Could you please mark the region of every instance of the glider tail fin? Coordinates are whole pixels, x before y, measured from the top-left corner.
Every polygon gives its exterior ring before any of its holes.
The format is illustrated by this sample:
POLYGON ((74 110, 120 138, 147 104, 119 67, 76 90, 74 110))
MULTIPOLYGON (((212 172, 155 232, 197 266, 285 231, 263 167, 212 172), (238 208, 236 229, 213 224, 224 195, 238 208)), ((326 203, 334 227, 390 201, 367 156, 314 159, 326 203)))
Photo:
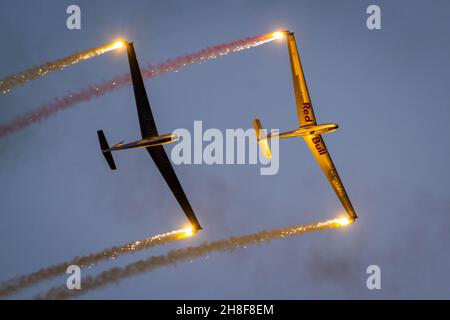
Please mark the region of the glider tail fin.
POLYGON ((112 155, 111 151, 109 150, 109 146, 104 134, 102 130, 98 130, 100 131, 97 131, 99 141, 101 149, 102 152, 111 170, 115 170, 117 169, 113 158, 112 155))
POLYGON ((255 130, 256 136, 260 149, 262 153, 265 158, 271 158, 271 153, 267 137, 266 135, 259 119, 254 119, 253 121, 253 125, 255 130))

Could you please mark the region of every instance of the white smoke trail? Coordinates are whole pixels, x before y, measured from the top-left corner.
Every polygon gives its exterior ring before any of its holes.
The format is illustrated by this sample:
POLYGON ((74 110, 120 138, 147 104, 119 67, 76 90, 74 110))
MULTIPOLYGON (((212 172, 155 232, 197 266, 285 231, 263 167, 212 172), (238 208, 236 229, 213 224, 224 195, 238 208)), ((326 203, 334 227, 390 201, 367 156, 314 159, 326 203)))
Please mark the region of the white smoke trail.
POLYGON ((121 40, 113 43, 84 51, 53 61, 43 64, 9 76, 3 79, 0 79, 0 93, 4 94, 10 92, 11 89, 27 82, 44 76, 52 72, 65 69, 67 67, 103 54, 109 51, 123 47, 124 47, 124 43, 121 40))
POLYGON ((89 277, 82 279, 82 290, 68 290, 66 286, 61 286, 55 287, 43 294, 37 296, 36 299, 64 299, 74 297, 95 289, 105 286, 111 283, 116 283, 121 279, 151 271, 159 267, 171 265, 215 252, 232 251, 243 246, 268 242, 275 239, 298 236, 302 234, 312 232, 333 228, 337 228, 352 223, 344 217, 314 224, 296 226, 269 231, 264 231, 239 237, 232 237, 228 239, 220 240, 212 242, 206 242, 198 246, 179 249, 169 251, 167 255, 156 256, 152 256, 147 259, 138 261, 123 267, 112 268, 101 273, 95 277, 89 277))
POLYGON ((66 270, 69 265, 77 265, 82 268, 91 266, 105 260, 114 259, 125 254, 133 253, 142 250, 150 248, 158 245, 162 245, 185 238, 193 234, 192 233, 191 229, 181 229, 150 237, 143 240, 129 243, 121 246, 109 248, 97 253, 94 253, 86 256, 76 257, 70 261, 65 262, 41 269, 31 274, 25 275, 0 283, 0 296, 7 296, 15 293, 20 290, 24 289, 43 281, 65 274, 66 270))

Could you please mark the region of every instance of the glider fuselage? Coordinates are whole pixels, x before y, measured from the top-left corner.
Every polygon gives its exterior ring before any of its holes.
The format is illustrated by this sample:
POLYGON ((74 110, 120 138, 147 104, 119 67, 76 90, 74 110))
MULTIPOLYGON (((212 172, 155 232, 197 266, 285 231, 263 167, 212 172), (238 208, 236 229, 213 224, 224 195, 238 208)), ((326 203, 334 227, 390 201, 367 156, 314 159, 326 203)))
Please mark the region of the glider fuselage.
POLYGON ((106 150, 104 152, 122 150, 126 149, 141 148, 153 147, 170 143, 177 141, 178 137, 176 135, 172 134, 165 134, 167 135, 163 135, 152 137, 146 138, 136 141, 124 144, 123 142, 117 144, 106 150))
POLYGON ((323 134, 329 133, 333 132, 337 130, 339 126, 336 124, 329 123, 325 124, 317 125, 312 125, 301 127, 298 129, 282 133, 276 133, 278 132, 268 134, 267 137, 268 139, 278 137, 279 139, 297 137, 303 137, 308 135, 323 134))

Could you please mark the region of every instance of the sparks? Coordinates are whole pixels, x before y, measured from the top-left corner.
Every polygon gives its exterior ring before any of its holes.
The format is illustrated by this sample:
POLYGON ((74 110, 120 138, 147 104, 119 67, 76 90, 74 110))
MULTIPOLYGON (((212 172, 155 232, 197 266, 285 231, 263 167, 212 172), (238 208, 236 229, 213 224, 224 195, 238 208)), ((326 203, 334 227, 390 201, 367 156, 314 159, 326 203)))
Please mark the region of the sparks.
POLYGON ((88 291, 102 287, 112 283, 116 283, 125 278, 152 271, 158 268, 171 265, 186 261, 191 261, 202 256, 208 256, 212 253, 217 252, 230 252, 242 248, 246 248, 252 245, 260 244, 264 242, 268 243, 276 239, 283 239, 289 237, 296 237, 302 234, 316 232, 328 229, 339 228, 351 222, 348 218, 338 217, 339 218, 306 225, 301 225, 267 231, 265 230, 255 233, 216 241, 208 242, 195 246, 171 250, 166 255, 154 256, 130 264, 124 267, 115 267, 102 272, 97 276, 84 280, 84 286, 83 290, 67 290, 66 285, 55 287, 46 292, 35 297, 39 299, 62 299, 71 298, 84 293, 88 291))
POLYGON ((125 46, 125 42, 123 40, 119 40, 119 41, 114 42, 112 46, 113 49, 116 49, 121 48, 125 46))
MULTIPOLYGON (((86 87, 80 90, 50 101, 42 105, 36 109, 15 118, 5 123, 0 123, 0 138, 8 135, 41 121, 58 112, 73 106, 81 102, 86 102, 131 84, 131 76, 127 73, 116 77, 112 79, 99 84, 86 87)), ((273 36, 273 32, 264 34, 213 46, 188 55, 177 57, 155 65, 149 65, 141 69, 143 78, 146 79, 153 78, 169 72, 176 72, 191 65, 216 59, 234 53, 252 48, 276 40, 273 36)), ((105 52, 120 48, 117 41, 109 45, 94 49, 94 53, 90 52, 93 56, 105 53, 105 52)), ((0 80, 0 92, 8 93, 8 88, 11 84, 1 83, 5 80, 0 80)), ((18 85, 28 80, 23 81, 19 79, 14 81, 21 81, 18 85)), ((122 45, 127 45, 124 40, 122 45)), ((77 54, 76 58, 81 59, 77 54)), ((83 56, 83 53, 78 54, 83 56)))
POLYGON ((79 52, 63 58, 49 62, 43 64, 9 76, 3 79, 0 79, 0 92, 4 94, 9 93, 12 88, 22 85, 29 81, 37 79, 55 71, 63 70, 67 67, 103 54, 110 51, 124 47, 126 43, 122 40, 99 47, 93 48, 85 51, 79 52))
POLYGON ((123 255, 128 254, 158 246, 164 245, 171 242, 179 241, 196 233, 197 232, 190 227, 152 236, 142 240, 135 241, 119 246, 112 247, 98 252, 83 256, 75 257, 74 259, 47 267, 27 275, 23 275, 0 283, 0 296, 7 296, 43 281, 59 276, 65 272, 68 265, 78 265, 83 268, 89 268, 103 261, 113 260, 123 255))
POLYGON ((193 228, 192 227, 188 227, 188 228, 183 229, 184 235, 185 237, 189 237, 193 236, 195 232, 193 228))
POLYGON ((346 217, 340 217, 338 218, 337 218, 333 221, 335 222, 339 225, 341 226, 345 226, 350 224, 354 221, 352 221, 346 217))
POLYGON ((289 31, 276 31, 272 33, 272 37, 275 39, 282 39, 284 35, 285 36, 288 32, 289 31))

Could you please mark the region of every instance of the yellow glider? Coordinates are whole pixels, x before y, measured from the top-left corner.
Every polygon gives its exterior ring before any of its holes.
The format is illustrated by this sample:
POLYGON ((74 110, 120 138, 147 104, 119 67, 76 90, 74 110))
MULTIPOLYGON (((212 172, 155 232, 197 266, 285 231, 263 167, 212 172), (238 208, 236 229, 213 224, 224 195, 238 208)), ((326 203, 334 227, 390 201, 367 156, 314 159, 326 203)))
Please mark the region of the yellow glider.
POLYGON ((258 119, 254 119, 253 124, 255 128, 258 141, 262 152, 265 157, 270 158, 271 156, 268 140, 275 137, 282 139, 282 138, 303 137, 305 141, 328 180, 351 220, 354 221, 357 217, 354 209, 328 151, 321 134, 329 133, 334 131, 338 128, 337 124, 317 124, 310 98, 299 55, 295 39, 294 34, 288 31, 281 31, 287 38, 293 81, 299 128, 288 132, 264 135, 261 124, 258 119))

